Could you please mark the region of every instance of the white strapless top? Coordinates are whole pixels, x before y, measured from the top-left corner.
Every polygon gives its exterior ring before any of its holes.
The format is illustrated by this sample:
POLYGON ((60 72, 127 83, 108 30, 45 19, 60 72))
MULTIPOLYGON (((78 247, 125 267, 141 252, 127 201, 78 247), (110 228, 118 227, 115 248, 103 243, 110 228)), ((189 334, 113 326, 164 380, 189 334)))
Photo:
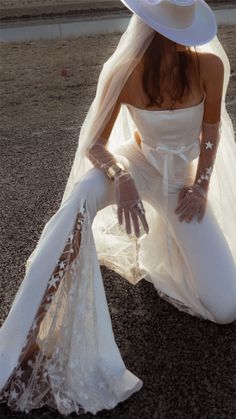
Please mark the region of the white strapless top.
POLYGON ((125 103, 133 121, 139 132, 141 140, 141 151, 147 159, 160 173, 163 177, 163 190, 167 229, 168 249, 170 252, 170 240, 168 228, 167 210, 168 200, 169 185, 180 185, 183 181, 184 175, 192 160, 198 157, 200 153, 200 138, 204 109, 204 103, 206 95, 205 94, 202 100, 199 104, 179 109, 169 110, 148 110, 139 108, 125 103))
POLYGON ((155 168, 164 176, 165 174, 165 164, 168 165, 168 176, 170 176, 172 181, 178 178, 183 170, 184 161, 187 165, 200 154, 200 136, 204 110, 204 103, 206 94, 199 104, 184 108, 172 110, 148 110, 135 107, 129 104, 126 104, 135 125, 140 133, 141 141, 141 150, 146 157, 155 168))

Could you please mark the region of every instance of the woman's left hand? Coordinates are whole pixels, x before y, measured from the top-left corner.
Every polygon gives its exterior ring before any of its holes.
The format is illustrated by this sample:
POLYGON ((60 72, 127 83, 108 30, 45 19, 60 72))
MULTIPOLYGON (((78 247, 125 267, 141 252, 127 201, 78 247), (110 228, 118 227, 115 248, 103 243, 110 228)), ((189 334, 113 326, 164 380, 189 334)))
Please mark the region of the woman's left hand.
POLYGON ((181 223, 184 219, 188 224, 192 220, 195 215, 197 216, 197 221, 200 222, 204 215, 206 207, 207 202, 207 198, 198 191, 189 185, 185 185, 181 190, 178 197, 178 204, 175 210, 176 215, 181 213, 179 220, 181 223))

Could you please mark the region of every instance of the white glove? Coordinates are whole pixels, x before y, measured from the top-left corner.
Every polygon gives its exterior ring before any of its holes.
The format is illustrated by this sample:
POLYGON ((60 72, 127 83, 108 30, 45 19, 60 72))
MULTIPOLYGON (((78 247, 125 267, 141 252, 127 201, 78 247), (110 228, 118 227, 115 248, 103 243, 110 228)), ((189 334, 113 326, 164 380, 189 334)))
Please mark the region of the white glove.
POLYGON ((217 123, 208 123, 204 122, 202 123, 201 144, 201 148, 196 175, 194 183, 199 186, 198 190, 201 191, 201 187, 206 192, 208 191, 210 179, 213 170, 213 166, 215 161, 216 155, 217 150, 221 134, 221 130, 222 122, 218 121, 217 123))
POLYGON ((135 234, 138 238, 140 234, 138 216, 139 216, 145 230, 148 234, 149 229, 145 215, 145 210, 136 187, 135 182, 131 174, 125 169, 118 173, 115 177, 115 182, 116 198, 118 209, 118 218, 119 224, 122 224, 123 218, 123 210, 127 234, 131 234, 131 229, 130 214, 132 218, 134 229, 135 234))
MULTIPOLYGON (((131 234, 131 229, 130 214, 132 219, 136 236, 139 237, 140 233, 138 218, 139 217, 147 234, 149 230, 145 215, 145 211, 133 178, 129 171, 124 168, 114 175, 116 198, 118 209, 117 213, 119 224, 122 224, 123 218, 123 210, 124 212, 124 217, 127 234, 131 234)), ((87 156, 94 165, 108 175, 108 169, 113 165, 118 163, 114 155, 108 151, 103 143, 98 140, 91 148, 87 154, 87 156)))
POLYGON ((186 185, 180 190, 178 205, 175 210, 175 214, 181 213, 179 220, 182 221, 185 219, 189 223, 196 214, 199 222, 202 220, 205 212, 207 201, 207 197, 210 179, 212 172, 221 133, 221 121, 215 123, 210 123, 202 122, 201 149, 195 179, 193 185, 186 185))

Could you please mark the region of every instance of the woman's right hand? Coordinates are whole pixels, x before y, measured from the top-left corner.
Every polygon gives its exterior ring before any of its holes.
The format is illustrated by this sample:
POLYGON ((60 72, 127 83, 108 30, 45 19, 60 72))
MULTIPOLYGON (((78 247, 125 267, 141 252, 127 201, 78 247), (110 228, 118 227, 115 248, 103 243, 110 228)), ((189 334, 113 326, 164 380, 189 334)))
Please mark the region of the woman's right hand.
POLYGON ((139 237, 140 233, 139 222, 138 217, 139 217, 147 234, 149 231, 149 229, 145 214, 145 210, 136 187, 135 182, 132 176, 127 169, 123 169, 116 175, 114 180, 115 184, 116 198, 118 209, 117 213, 118 217, 119 224, 121 225, 123 221, 123 211, 124 213, 124 217, 126 230, 127 234, 131 234, 131 227, 130 214, 132 219, 135 233, 136 237, 139 237))
POLYGON ((195 215, 197 216, 197 221, 199 222, 202 220, 205 213, 207 202, 207 192, 203 190, 202 192, 198 185, 192 184, 194 185, 185 185, 181 190, 178 197, 178 204, 175 210, 176 214, 182 213, 179 217, 179 222, 185 220, 188 224, 192 220, 195 215))

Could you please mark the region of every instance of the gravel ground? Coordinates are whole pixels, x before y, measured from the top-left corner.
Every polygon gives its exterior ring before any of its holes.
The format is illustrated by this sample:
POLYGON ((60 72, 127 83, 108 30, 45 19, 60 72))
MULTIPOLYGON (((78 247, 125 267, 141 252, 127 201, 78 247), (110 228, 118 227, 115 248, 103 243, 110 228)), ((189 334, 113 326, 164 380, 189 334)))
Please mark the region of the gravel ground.
MULTIPOLYGON (((114 50, 120 35, 115 35, 7 44, 1 44, 1 98, 0 211, 0 276, 0 320, 4 321, 19 285, 24 276, 25 262, 36 244, 43 227, 59 207, 77 145, 79 130, 95 92, 97 80, 102 64, 114 50), (68 77, 62 77, 61 70, 68 67, 68 77)), ((236 322, 222 326, 181 313, 171 305, 159 298, 152 285, 144 280, 134 287, 117 274, 101 266, 116 340, 127 367, 144 381, 144 386, 140 391, 111 411, 103 411, 95 417, 105 419, 236 419, 236 322)), ((219 27, 219 37, 230 58, 232 72, 227 97, 227 107, 236 127, 236 112, 234 104, 236 88, 236 56, 234 48, 235 27, 219 27)), ((43 409, 28 415, 12 413, 6 406, 1 406, 0 419, 41 418, 60 418, 59 413, 43 409)), ((82 417, 88 419, 94 417, 88 414, 82 417)))

